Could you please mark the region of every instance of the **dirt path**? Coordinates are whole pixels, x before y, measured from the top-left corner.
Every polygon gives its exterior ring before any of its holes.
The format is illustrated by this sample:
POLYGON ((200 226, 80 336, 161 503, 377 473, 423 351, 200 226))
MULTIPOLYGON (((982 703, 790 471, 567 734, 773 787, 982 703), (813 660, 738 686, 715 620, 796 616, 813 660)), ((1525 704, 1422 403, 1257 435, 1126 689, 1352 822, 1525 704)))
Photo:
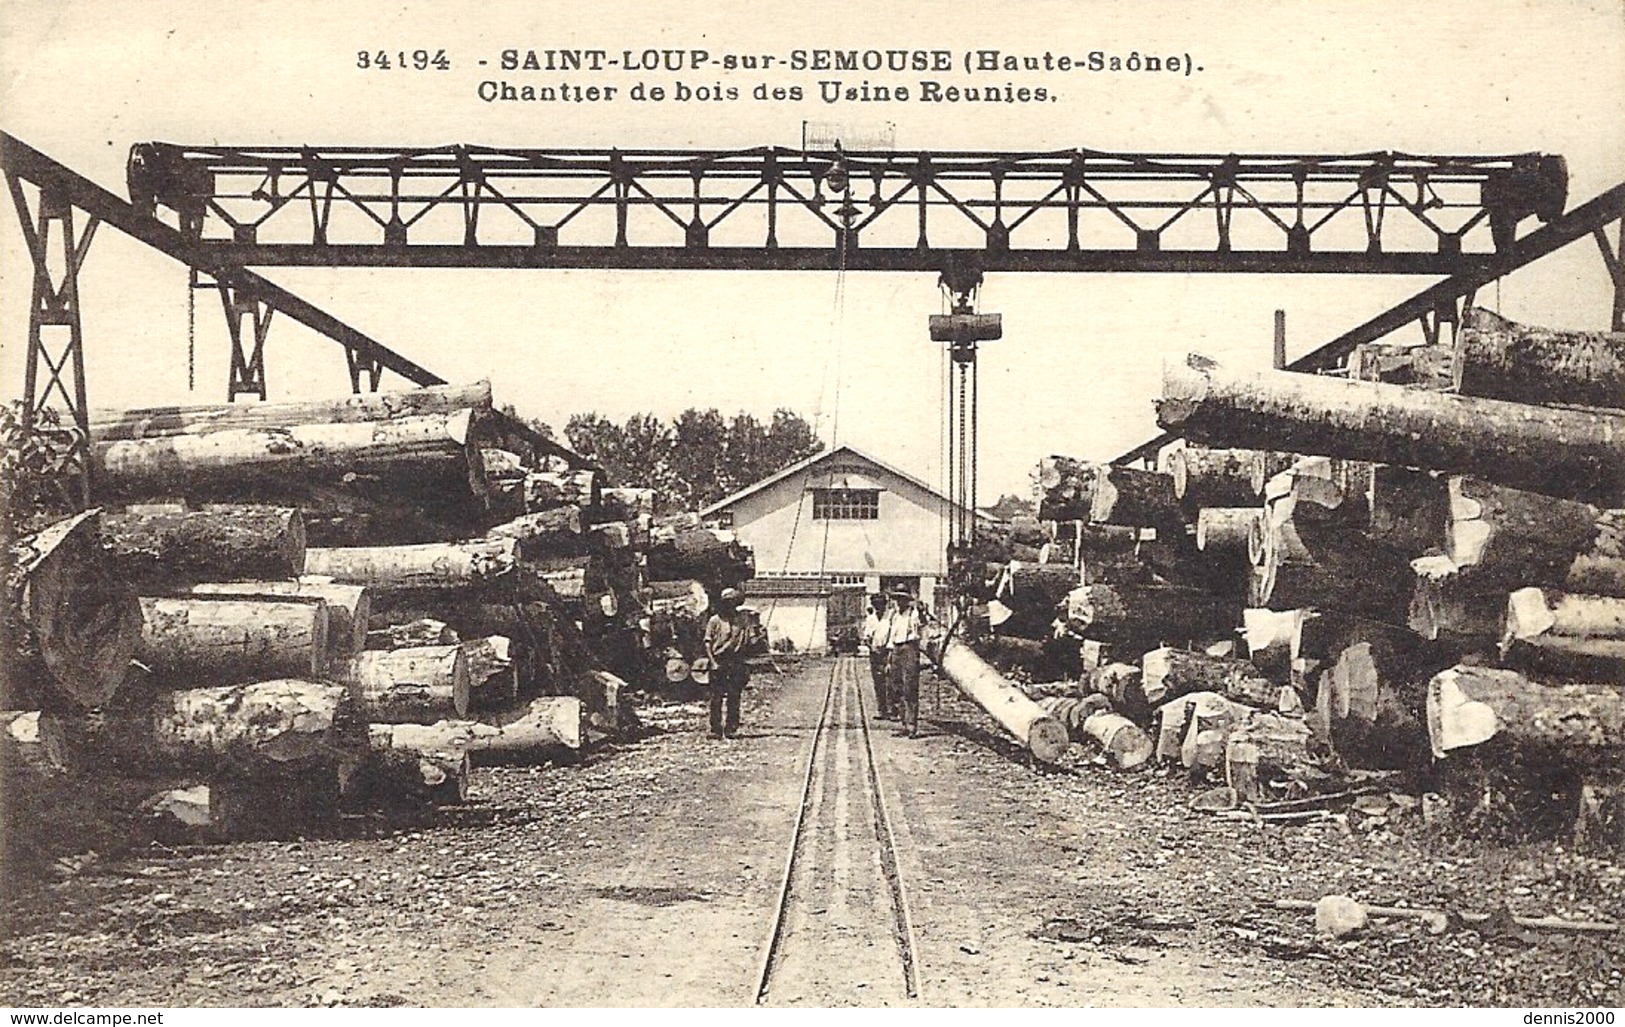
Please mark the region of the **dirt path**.
MULTIPOLYGON (((645 710, 664 730, 569 766, 478 770, 471 805, 409 832, 357 824, 350 837, 174 850, 100 861, 8 901, 0 957, 0 1003, 20 1005, 751 1005, 802 787, 802 770, 830 677, 829 661, 805 661, 784 675, 762 674, 747 694, 745 731, 732 743, 707 739, 697 703, 645 710)), ((1582 880, 1547 852, 1444 858, 1391 833, 1364 835, 1336 825, 1287 828, 1224 824, 1190 814, 1184 785, 1156 775, 1117 776, 1097 767, 1040 772, 927 679, 922 739, 872 736, 918 942, 921 995, 925 1005, 1290 1005, 1455 1002, 1472 974, 1494 978, 1483 985, 1577 1002, 1622 995, 1618 944, 1576 943, 1569 949, 1458 936, 1434 941, 1402 925, 1334 948, 1318 945, 1304 916, 1257 912, 1258 895, 1309 897, 1337 889, 1370 900, 1442 901, 1448 882, 1518 884, 1532 910, 1619 917, 1620 877, 1607 867, 1582 880)), ((864 931, 878 907, 869 845, 825 845, 812 856, 832 886, 812 889, 791 928, 833 958, 776 1000, 876 1006, 901 1000, 879 970, 863 976, 851 968, 896 965, 888 940, 864 931)), ((855 841, 872 835, 866 798, 835 774, 816 801, 855 841)), ((849 766, 857 755, 850 742, 828 759, 849 766)))

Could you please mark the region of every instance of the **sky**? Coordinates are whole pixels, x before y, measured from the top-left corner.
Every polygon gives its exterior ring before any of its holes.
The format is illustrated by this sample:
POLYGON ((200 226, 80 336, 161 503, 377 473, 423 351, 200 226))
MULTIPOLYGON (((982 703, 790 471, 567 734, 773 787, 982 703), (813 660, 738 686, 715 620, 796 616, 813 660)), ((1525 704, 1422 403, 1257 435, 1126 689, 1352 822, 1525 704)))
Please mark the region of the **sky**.
MULTIPOLYGON (((1571 207, 1625 179, 1625 6, 1617 0, 1460 0, 1265 2, 802 3, 319 3, 231 4, 150 0, 6 0, 0 20, 0 127, 123 196, 125 158, 133 142, 695 148, 798 145, 802 120, 838 121, 859 130, 892 121, 900 149, 1355 153, 1385 149, 1422 153, 1558 152, 1569 160, 1571 207), (778 53, 823 47, 1192 53, 1203 71, 1189 76, 1028 77, 1059 99, 1031 105, 828 104, 818 100, 721 104, 518 105, 481 102, 477 83, 501 75, 476 64, 509 48, 649 48, 778 53), (454 68, 438 75, 356 69, 358 50, 446 49, 454 68)), ((934 275, 922 273, 633 272, 274 268, 264 274, 453 382, 491 378, 498 400, 556 425, 587 409, 616 418, 647 410, 669 418, 690 405, 766 416, 785 406, 814 419, 826 441, 852 444, 931 482, 941 482, 942 351, 926 340, 926 317, 942 309, 934 275)), ((1151 436, 1162 360, 1194 349, 1238 365, 1268 365, 1274 309, 1286 310, 1289 358, 1313 348, 1431 284, 1428 278, 1334 276, 989 274, 980 307, 1004 315, 1004 339, 981 350, 981 500, 1028 491, 1031 466, 1051 452, 1105 460, 1151 436)), ((202 294, 189 328, 186 269, 109 228, 97 234, 80 281, 92 406, 136 406, 223 400, 228 342, 217 298, 202 294)), ((1517 320, 1573 328, 1606 328, 1611 288, 1594 245, 1584 241, 1510 276, 1479 300, 1517 320)), ((267 374, 273 400, 344 395, 349 387, 341 349, 287 319, 272 325, 267 374)), ((20 396, 30 272, 13 216, 0 232, 0 376, 8 397, 20 396)), ((601 84, 684 77, 613 72, 601 84)), ((820 75, 760 75, 809 86, 820 75)))

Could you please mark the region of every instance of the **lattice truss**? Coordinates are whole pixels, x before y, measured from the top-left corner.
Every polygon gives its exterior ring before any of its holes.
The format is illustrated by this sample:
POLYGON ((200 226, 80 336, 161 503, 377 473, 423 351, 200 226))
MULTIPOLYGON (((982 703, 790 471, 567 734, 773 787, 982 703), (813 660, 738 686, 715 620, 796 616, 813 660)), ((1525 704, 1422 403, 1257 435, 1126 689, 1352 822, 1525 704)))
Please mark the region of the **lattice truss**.
POLYGON ((740 267, 941 270, 947 252, 974 253, 985 270, 1225 270, 1449 274, 1510 245, 1524 217, 1558 217, 1566 202, 1567 174, 1562 158, 1537 154, 1459 157, 1375 153, 1339 156, 968 152, 807 152, 771 147, 729 152, 524 150, 455 146, 421 149, 200 147, 151 142, 132 149, 128 187, 137 208, 170 212, 183 232, 234 263, 550 267, 740 267))

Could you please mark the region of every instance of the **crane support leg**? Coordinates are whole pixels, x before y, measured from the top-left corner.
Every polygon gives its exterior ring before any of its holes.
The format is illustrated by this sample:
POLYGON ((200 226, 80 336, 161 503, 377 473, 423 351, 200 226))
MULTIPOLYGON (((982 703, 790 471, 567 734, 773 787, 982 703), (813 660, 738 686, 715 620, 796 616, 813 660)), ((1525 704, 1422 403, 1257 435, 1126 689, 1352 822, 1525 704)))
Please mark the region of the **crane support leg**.
POLYGON ((252 394, 262 401, 267 398, 265 344, 274 308, 244 288, 223 281, 218 284, 231 341, 231 350, 227 394, 228 402, 235 402, 240 395, 252 394))
POLYGON ((25 430, 47 431, 42 412, 49 409, 56 413, 57 463, 52 470, 68 504, 81 509, 89 504, 91 477, 85 371, 78 277, 100 219, 89 215, 81 232, 75 233, 73 205, 63 191, 47 186, 40 190, 32 213, 20 178, 8 172, 6 177, 34 268, 22 416, 25 430))

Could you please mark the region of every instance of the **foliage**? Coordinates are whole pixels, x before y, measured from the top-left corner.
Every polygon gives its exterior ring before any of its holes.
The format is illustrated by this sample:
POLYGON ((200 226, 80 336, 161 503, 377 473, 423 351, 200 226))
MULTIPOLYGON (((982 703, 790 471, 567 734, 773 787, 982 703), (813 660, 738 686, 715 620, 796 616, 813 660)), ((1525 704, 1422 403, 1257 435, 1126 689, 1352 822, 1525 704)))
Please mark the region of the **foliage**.
POLYGON ((1019 517, 1035 517, 1037 513, 1037 505, 1034 501, 1011 494, 1004 494, 991 506, 986 508, 986 512, 997 519, 1007 521, 1019 517))
POLYGON ((0 536, 7 542, 36 529, 45 519, 70 515, 74 510, 70 483, 64 479, 63 472, 77 436, 77 428, 64 428, 56 410, 49 408, 39 409, 32 427, 25 427, 22 414, 22 401, 16 400, 0 408, 0 536))
POLYGON ((614 483, 655 488, 673 509, 697 509, 824 449, 809 423, 789 409, 776 410, 767 425, 742 412, 729 419, 715 409, 690 409, 668 424, 652 414, 636 414, 620 424, 593 412, 572 416, 564 429, 569 446, 598 463, 614 483))

